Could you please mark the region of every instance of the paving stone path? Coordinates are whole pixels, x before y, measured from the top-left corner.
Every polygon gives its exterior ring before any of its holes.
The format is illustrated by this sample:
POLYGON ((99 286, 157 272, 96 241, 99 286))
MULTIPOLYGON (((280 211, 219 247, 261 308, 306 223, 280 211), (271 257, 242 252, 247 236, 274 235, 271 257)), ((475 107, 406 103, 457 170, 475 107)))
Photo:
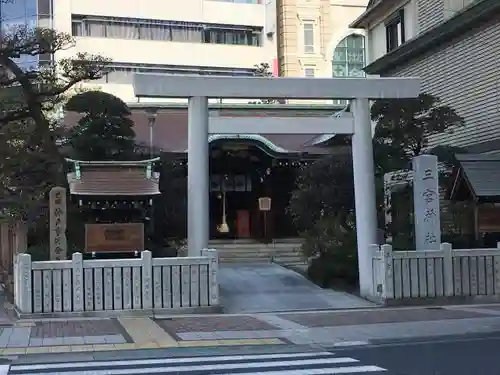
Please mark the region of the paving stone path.
POLYGON ((500 328, 500 307, 495 305, 469 307, 369 309, 364 310, 281 313, 218 315, 148 317, 49 319, 37 321, 21 320, 9 326, 0 327, 0 356, 31 354, 157 348, 243 345, 288 344, 317 345, 326 347, 369 344, 370 340, 455 334, 491 332, 500 328))

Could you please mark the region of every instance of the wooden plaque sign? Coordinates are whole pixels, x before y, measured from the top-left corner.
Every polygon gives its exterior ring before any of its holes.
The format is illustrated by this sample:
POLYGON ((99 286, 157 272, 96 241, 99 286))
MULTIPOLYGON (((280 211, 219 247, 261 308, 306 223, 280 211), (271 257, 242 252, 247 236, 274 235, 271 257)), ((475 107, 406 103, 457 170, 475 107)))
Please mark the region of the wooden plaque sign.
POLYGON ((97 252, 125 252, 144 251, 144 223, 115 223, 113 224, 86 224, 85 227, 86 236, 85 243, 85 251, 88 253, 97 252))
POLYGON ((258 199, 259 209, 261 211, 270 211, 271 209, 271 198, 269 197, 262 197, 258 199))

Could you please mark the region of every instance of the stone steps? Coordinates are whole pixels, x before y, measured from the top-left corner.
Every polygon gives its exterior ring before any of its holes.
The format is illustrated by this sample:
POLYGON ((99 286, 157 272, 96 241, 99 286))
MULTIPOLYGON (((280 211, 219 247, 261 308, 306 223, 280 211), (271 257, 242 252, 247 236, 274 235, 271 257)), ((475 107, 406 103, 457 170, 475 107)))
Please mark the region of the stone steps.
POLYGON ((300 250, 300 243, 297 241, 291 241, 287 243, 277 243, 265 244, 252 242, 242 243, 241 242, 235 243, 222 242, 211 241, 210 246, 218 250, 220 263, 268 263, 273 262, 284 265, 302 265, 306 264, 300 250))
POLYGON ((287 249, 285 250, 292 249, 300 249, 300 243, 294 244, 285 244, 281 243, 277 244, 257 244, 259 243, 251 244, 215 244, 209 243, 209 247, 212 247, 218 249, 287 249))

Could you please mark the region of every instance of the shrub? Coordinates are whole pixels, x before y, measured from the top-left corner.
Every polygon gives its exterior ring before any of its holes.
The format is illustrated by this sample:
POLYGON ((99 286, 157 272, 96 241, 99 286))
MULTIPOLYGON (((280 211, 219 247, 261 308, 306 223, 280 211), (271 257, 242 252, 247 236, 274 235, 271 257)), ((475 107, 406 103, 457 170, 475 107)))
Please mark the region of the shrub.
POLYGON ((356 245, 356 235, 353 227, 346 227, 342 226, 336 217, 325 217, 316 222, 312 229, 303 234, 304 240, 302 247, 303 254, 310 259, 308 271, 308 277, 317 284, 323 287, 327 287, 339 281, 349 284, 356 284, 358 277, 357 250, 356 245))

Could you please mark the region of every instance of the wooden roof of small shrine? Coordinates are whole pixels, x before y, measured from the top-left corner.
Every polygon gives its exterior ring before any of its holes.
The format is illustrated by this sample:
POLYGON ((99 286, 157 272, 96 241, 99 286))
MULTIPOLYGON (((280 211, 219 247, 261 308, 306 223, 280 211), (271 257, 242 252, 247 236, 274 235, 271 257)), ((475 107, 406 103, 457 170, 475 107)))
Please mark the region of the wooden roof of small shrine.
POLYGON ((460 188, 464 183, 467 188, 473 197, 479 201, 500 201, 500 155, 495 154, 491 155, 485 154, 457 154, 456 157, 460 164, 452 190, 450 194, 452 200, 456 198, 460 188))
POLYGON ((84 161, 69 159, 66 160, 74 165, 74 171, 67 174, 71 194, 83 196, 150 196, 160 194, 159 187, 159 173, 153 171, 153 166, 155 162, 159 161, 159 158, 137 161, 84 161))

